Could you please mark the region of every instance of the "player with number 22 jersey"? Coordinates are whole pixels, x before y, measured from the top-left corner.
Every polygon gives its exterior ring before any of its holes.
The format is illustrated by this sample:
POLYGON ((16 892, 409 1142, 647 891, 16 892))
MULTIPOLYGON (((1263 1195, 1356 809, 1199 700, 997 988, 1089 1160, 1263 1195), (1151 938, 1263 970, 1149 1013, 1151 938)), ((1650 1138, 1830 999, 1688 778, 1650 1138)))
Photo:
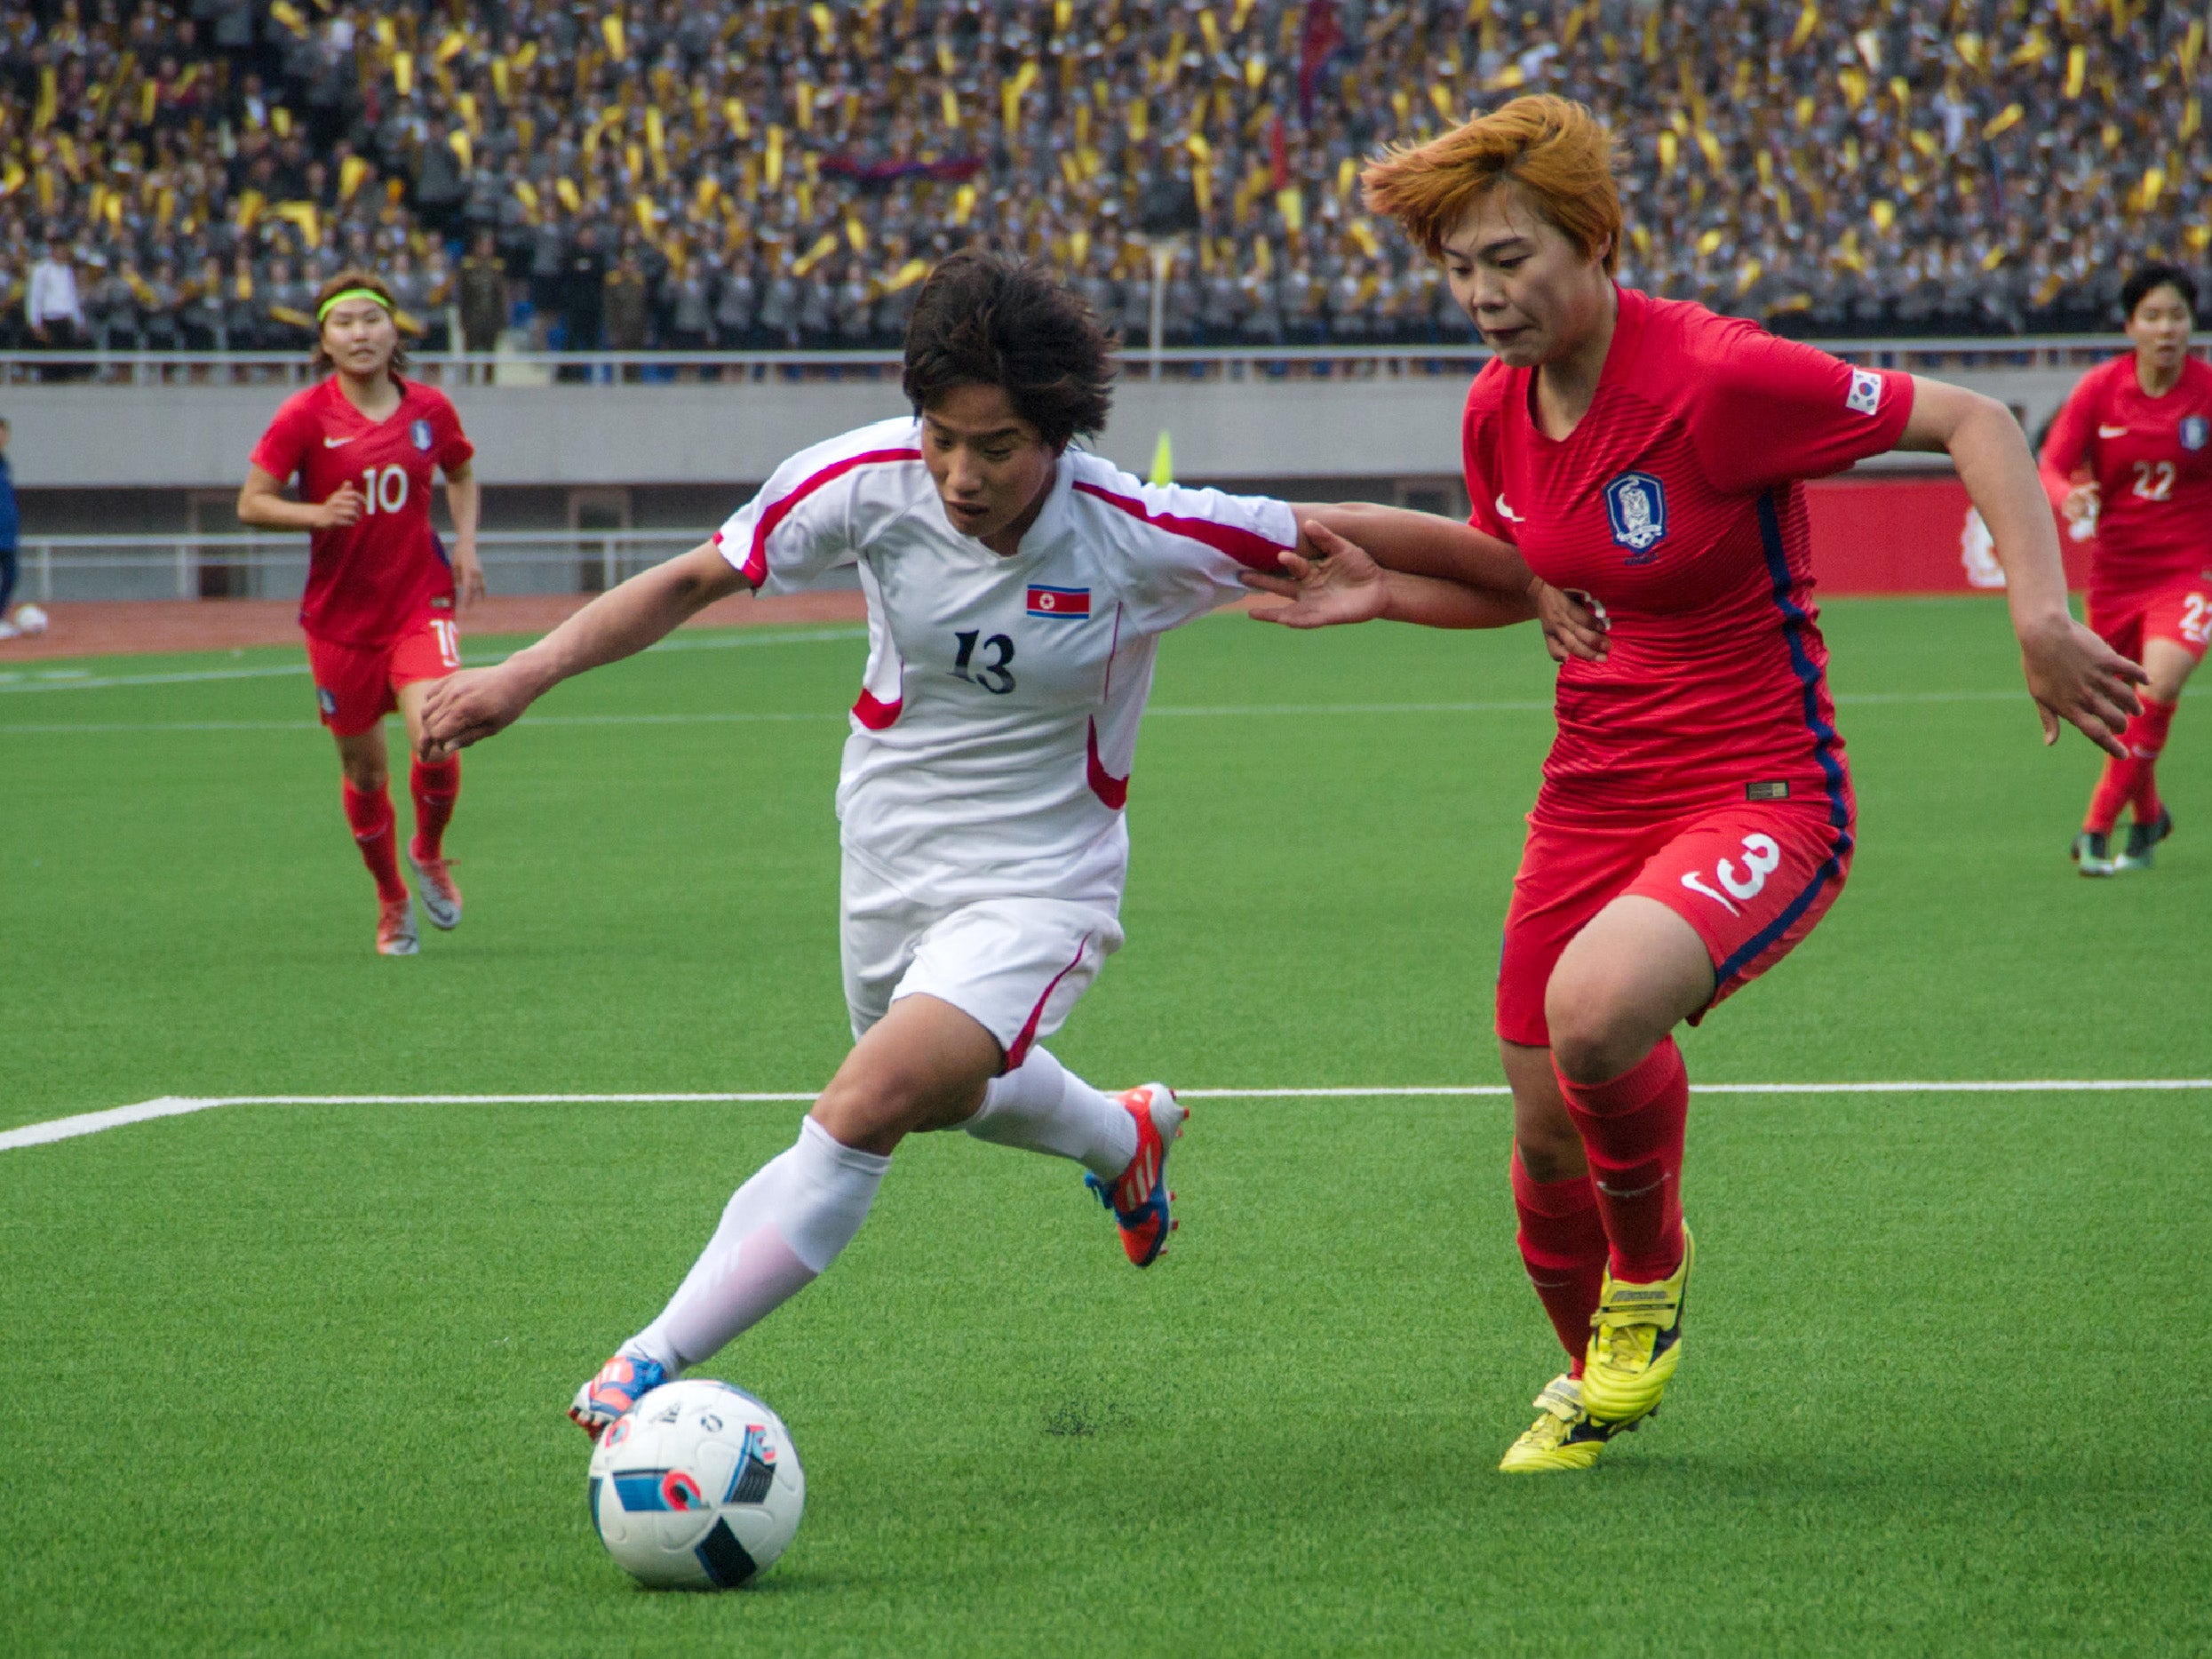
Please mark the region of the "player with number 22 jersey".
POLYGON ((2093 792, 2072 853, 2081 874, 2097 877, 2146 869, 2176 826, 2157 786, 2156 768, 2168 739, 2182 690, 2212 642, 2212 367, 2188 353, 2197 293, 2191 272, 2153 263, 2131 272, 2121 291, 2132 351, 2085 374, 2052 424, 2041 459, 2046 491, 2071 515, 2095 514, 2097 545, 2089 572, 2087 620, 2114 650, 2141 661, 2150 679, 2140 710, 2123 735, 2124 754, 2107 759, 2093 792), (2132 815, 2125 844, 2116 853, 2110 841, 2123 807, 2132 815))

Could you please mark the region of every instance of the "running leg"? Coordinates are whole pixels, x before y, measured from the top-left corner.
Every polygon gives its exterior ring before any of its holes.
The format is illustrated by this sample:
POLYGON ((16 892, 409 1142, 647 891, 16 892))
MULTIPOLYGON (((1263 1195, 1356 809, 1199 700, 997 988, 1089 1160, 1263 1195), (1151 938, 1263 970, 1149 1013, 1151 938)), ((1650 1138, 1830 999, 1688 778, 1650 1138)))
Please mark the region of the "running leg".
POLYGON ((389 794, 386 750, 380 724, 360 733, 336 738, 344 775, 342 795, 345 813, 363 860, 376 881, 379 898, 388 905, 407 899, 408 890, 399 876, 394 831, 395 819, 389 794))
POLYGON ((1658 900, 1630 893, 1609 904, 1564 951, 1547 988, 1546 1010, 1562 1096, 1585 1145, 1611 1256, 1587 1353, 1579 1396, 1584 1408, 1599 1424, 1631 1424, 1654 1408, 1679 1361, 1682 1306, 1694 1249, 1680 1213, 1680 1177, 1688 1100, 1686 1071, 1670 1033, 1675 1024, 1706 1007, 1715 992, 1715 971, 1705 942, 1688 921, 1658 900))
MULTIPOLYGON (((733 1195, 707 1248, 661 1314, 616 1357, 648 1359, 668 1377, 704 1360, 824 1272, 859 1230, 889 1165, 891 1153, 905 1134, 958 1124, 972 1113, 1001 1057, 996 1040, 971 1017, 933 997, 904 997, 859 1041, 805 1121, 796 1144, 760 1169, 733 1195)), ((593 1432, 629 1403, 593 1422, 608 1401, 593 1401, 596 1383, 587 1385, 571 1415, 593 1432)))
POLYGON ((1048 1050, 1035 1045, 1019 1067, 990 1081, 981 1107, 961 1126, 976 1139, 1074 1160, 1105 1181, 1115 1181, 1127 1168, 1137 1150, 1139 1132, 1132 1113, 1119 1101, 1102 1092, 1066 1069, 1048 1050))

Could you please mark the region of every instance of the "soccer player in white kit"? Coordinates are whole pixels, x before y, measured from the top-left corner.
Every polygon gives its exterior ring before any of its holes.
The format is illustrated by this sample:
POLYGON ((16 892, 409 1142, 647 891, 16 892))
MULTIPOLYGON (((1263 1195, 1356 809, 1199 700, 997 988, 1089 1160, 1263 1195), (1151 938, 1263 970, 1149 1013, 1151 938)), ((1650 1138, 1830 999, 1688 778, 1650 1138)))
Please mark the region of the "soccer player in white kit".
MULTIPOLYGON (((1270 570, 1301 542, 1300 516, 1283 502, 1142 483, 1070 443, 1105 425, 1112 346, 1082 301, 1037 267, 993 255, 961 254, 939 266, 919 297, 908 334, 904 388, 918 415, 883 421, 800 451, 706 545, 626 582, 500 666, 458 674, 434 688, 424 714, 426 752, 442 754, 499 730, 561 679, 641 650, 717 597, 800 588, 838 565, 855 565, 869 611, 869 653, 837 790, 842 847, 840 957, 855 1044, 786 1150, 739 1187, 705 1250, 664 1310, 578 1391, 569 1415, 594 1438, 647 1392, 703 1360, 821 1274, 857 1232, 904 1134, 959 1127, 977 1138, 1075 1160, 1116 1217, 1128 1259, 1141 1268, 1158 1258, 1174 1227, 1165 1162, 1187 1114, 1169 1088, 1157 1081, 1110 1096, 1070 1073, 1044 1047, 1123 939, 1118 916, 1129 849, 1123 808, 1158 635, 1245 594, 1244 571, 1270 570)), ((1364 535, 1441 537, 1480 557, 1499 546, 1424 515, 1357 509, 1364 535)), ((1530 616, 1525 570, 1508 550, 1496 558, 1498 624, 1530 616)))

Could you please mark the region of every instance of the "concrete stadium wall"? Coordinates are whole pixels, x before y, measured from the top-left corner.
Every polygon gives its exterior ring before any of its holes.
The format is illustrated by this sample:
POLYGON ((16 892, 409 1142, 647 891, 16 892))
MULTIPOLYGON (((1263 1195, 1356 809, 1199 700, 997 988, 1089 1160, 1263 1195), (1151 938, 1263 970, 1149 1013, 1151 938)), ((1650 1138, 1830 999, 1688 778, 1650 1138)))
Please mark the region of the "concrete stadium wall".
MULTIPOLYGON (((451 394, 480 451, 479 475, 493 488, 733 486, 757 483, 795 449, 864 423, 905 411, 896 385, 888 382, 462 387, 451 394)), ((1450 479, 1459 473, 1458 428, 1465 380, 1444 377, 1354 380, 1269 379, 1200 383, 1130 381, 1119 389, 1113 424, 1097 447, 1118 463, 1142 472, 1162 428, 1172 432, 1178 476, 1199 481, 1274 481, 1450 479)), ((235 490, 250 451, 283 393, 279 387, 30 386, 0 387, 0 412, 13 424, 11 454, 19 488, 28 492, 235 490)), ((2033 431, 2053 411, 2079 375, 2068 371, 2000 371, 1958 377, 2017 407, 2033 431)), ((99 500, 80 498, 68 529, 99 529, 99 500)))

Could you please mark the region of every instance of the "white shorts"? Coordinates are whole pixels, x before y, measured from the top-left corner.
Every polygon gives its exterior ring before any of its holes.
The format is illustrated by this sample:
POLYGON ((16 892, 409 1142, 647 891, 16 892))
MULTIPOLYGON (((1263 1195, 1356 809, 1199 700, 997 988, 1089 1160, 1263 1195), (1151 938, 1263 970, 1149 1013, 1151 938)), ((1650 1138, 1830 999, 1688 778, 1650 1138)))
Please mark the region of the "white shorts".
POLYGON ((1032 1044, 1057 1031, 1124 937, 1115 909, 1106 905, 1040 897, 1013 897, 935 904, 911 897, 848 854, 841 860, 840 945, 845 992, 855 1041, 886 1015, 895 1000, 920 993, 938 998, 974 1017, 998 1040, 1008 1071, 1020 1065, 1032 1044))

